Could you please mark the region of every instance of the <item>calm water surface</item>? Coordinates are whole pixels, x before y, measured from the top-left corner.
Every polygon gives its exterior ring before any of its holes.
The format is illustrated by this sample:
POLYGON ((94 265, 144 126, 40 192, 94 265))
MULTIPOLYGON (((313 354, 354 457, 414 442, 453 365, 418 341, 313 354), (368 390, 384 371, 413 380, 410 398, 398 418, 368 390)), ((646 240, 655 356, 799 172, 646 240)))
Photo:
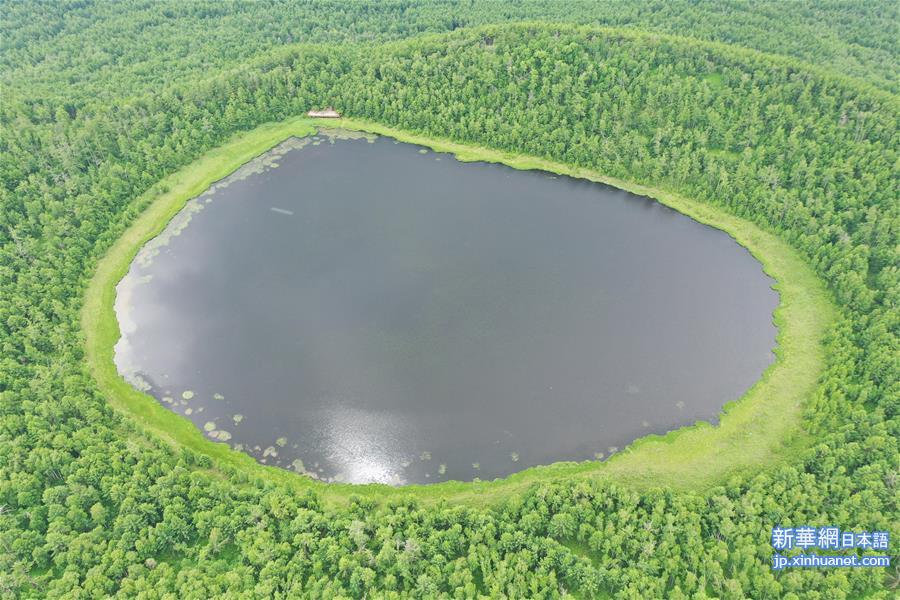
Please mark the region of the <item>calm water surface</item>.
POLYGON ((705 420, 715 421, 723 403, 738 398, 773 360, 775 329, 770 320, 778 299, 760 265, 725 233, 699 224, 655 202, 599 184, 480 163, 471 164, 388 139, 338 139, 324 135, 292 141, 246 167, 190 203, 162 235, 144 248, 119 286, 116 307, 123 334, 115 352, 120 373, 216 438, 267 463, 303 471, 329 481, 407 483, 498 478, 533 465, 608 456, 637 438, 705 420))

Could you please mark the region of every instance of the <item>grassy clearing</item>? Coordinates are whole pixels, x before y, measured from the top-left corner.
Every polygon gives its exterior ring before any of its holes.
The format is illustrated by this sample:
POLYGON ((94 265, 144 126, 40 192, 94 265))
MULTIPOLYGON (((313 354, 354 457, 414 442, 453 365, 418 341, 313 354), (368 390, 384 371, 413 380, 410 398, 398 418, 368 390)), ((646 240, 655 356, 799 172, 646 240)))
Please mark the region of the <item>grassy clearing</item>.
POLYGON ((136 422, 143 430, 177 446, 184 446, 212 457, 215 469, 240 471, 251 477, 280 483, 298 491, 312 488, 328 502, 343 503, 352 494, 380 499, 412 495, 427 502, 441 499, 483 506, 500 501, 539 481, 577 477, 604 478, 639 488, 663 486, 679 489, 701 489, 715 484, 736 472, 759 469, 790 458, 791 451, 808 443, 800 428, 801 405, 813 390, 824 365, 823 333, 837 314, 827 290, 795 250, 775 236, 722 210, 664 191, 608 177, 596 172, 542 159, 428 138, 359 120, 294 118, 280 123, 267 124, 236 137, 161 182, 141 200, 149 205, 101 260, 87 290, 82 315, 88 366, 112 406, 136 422), (759 381, 739 400, 725 406, 718 426, 701 423, 659 436, 645 436, 605 462, 561 463, 528 469, 503 479, 489 482, 451 482, 395 488, 379 485, 326 484, 276 468, 260 465, 250 456, 231 450, 228 445, 209 441, 190 421, 163 407, 153 397, 137 391, 120 377, 113 362, 113 348, 120 335, 114 310, 115 288, 141 246, 159 233, 190 198, 288 137, 311 135, 318 126, 337 127, 374 133, 456 155, 459 160, 501 163, 517 169, 535 169, 601 182, 640 195, 651 197, 705 224, 724 230, 754 255, 777 284, 781 302, 773 317, 778 328, 776 359, 759 381))

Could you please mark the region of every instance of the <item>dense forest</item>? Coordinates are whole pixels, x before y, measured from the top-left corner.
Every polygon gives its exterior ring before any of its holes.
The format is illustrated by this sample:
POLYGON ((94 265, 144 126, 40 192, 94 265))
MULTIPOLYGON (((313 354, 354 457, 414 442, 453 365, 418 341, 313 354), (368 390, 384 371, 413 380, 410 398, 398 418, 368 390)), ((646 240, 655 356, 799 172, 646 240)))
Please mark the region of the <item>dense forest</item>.
POLYGON ((894 597, 900 580, 894 549, 900 536, 900 199, 897 4, 889 2, 705 2, 387 2, 383 3, 51 2, 2 3, 3 95, 0 111, 0 597, 426 597, 809 598, 894 597), (146 205, 152 185, 237 133, 326 104, 352 116, 431 136, 542 157, 657 186, 722 208, 781 236, 801 252, 830 289, 841 315, 826 340, 827 368, 805 408, 803 428, 814 441, 776 466, 734 476, 704 490, 641 489, 586 479, 548 481, 490 507, 421 502, 413 496, 382 503, 353 497, 342 507, 218 465, 207 456, 150 437, 110 407, 86 369, 80 315, 84 291, 96 263, 146 205), (779 523, 890 531, 895 564, 889 569, 772 570, 771 528, 779 523))
POLYGON ((900 28, 896 3, 823 0, 812 2, 689 0, 651 0, 643 2, 597 2, 593 0, 517 0, 498 2, 491 0, 389 0, 373 3, 320 0, 316 2, 245 2, 205 0, 129 0, 115 3, 84 0, 49 0, 44 2, 4 3, 2 76, 8 93, 28 92, 26 100, 53 98, 76 107, 102 96, 104 102, 127 95, 141 95, 157 87, 204 77, 276 47, 298 43, 372 43, 493 23, 529 20, 625 27, 733 44, 829 67, 836 73, 864 80, 887 90, 899 91, 896 58, 900 51, 900 28))

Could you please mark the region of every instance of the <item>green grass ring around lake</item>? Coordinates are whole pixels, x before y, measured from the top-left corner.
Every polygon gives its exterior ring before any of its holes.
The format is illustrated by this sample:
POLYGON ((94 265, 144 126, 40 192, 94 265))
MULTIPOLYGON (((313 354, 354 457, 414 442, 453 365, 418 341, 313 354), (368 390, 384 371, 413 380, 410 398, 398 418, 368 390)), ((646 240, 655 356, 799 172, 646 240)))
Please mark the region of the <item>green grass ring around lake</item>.
POLYGON ((349 119, 318 120, 301 117, 268 124, 238 135, 157 184, 137 202, 146 207, 99 262, 85 292, 82 319, 88 368, 111 405, 146 434, 210 457, 213 470, 283 484, 296 491, 312 489, 328 503, 344 503, 351 495, 380 499, 413 496, 426 502, 442 500, 484 505, 501 501, 540 481, 586 477, 610 479, 620 484, 642 488, 704 489, 722 482, 732 474, 766 468, 790 458, 810 441, 801 428, 802 406, 815 389, 825 364, 824 333, 838 315, 829 292, 796 250, 775 235, 718 208, 665 191, 604 176, 594 171, 537 158, 420 136, 373 123, 349 119), (450 482, 395 488, 379 484, 358 485, 322 482, 275 467, 259 464, 252 457, 207 439, 192 422, 161 405, 156 399, 132 387, 119 374, 112 358, 120 332, 114 309, 116 285, 127 272, 135 255, 145 243, 160 233, 188 201, 237 168, 291 136, 301 137, 314 134, 319 126, 369 132, 455 154, 459 160, 501 163, 517 169, 537 169, 603 183, 640 195, 650 197, 702 223, 723 230, 751 252, 775 282, 781 301, 773 316, 778 329, 776 359, 743 397, 724 406, 718 426, 702 422, 661 435, 642 437, 604 462, 557 463, 528 469, 496 481, 450 482))

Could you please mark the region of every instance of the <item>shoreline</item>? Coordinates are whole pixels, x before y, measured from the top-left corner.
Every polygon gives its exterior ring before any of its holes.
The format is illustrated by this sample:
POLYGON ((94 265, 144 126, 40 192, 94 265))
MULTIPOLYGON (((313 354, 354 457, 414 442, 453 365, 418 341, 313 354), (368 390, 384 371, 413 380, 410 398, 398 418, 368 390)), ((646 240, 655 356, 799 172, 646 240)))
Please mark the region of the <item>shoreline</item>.
POLYGON ((314 490, 327 502, 343 503, 352 495, 381 499, 410 496, 427 501, 447 500, 475 504, 493 504, 534 483, 572 477, 602 478, 643 488, 701 489, 720 482, 735 471, 757 470, 791 458, 791 451, 808 445, 800 425, 803 402, 814 389, 824 365, 822 335, 837 313, 823 283, 793 248, 773 234, 717 208, 658 189, 605 176, 597 172, 547 160, 431 138, 360 120, 297 117, 277 123, 269 123, 238 135, 153 186, 140 200, 143 210, 98 263, 85 293, 81 320, 89 369, 109 403, 147 434, 209 456, 223 474, 234 473, 287 485, 294 490, 314 490), (120 376, 113 360, 119 327, 114 308, 116 285, 128 271, 135 255, 147 242, 158 235, 191 198, 288 138, 312 135, 321 127, 367 132, 453 154, 461 162, 483 161, 503 164, 521 170, 539 170, 601 183, 655 200, 703 224, 725 231, 760 262, 766 274, 773 278, 780 299, 772 317, 777 330, 774 361, 740 399, 724 404, 716 427, 704 421, 663 434, 642 436, 605 461, 565 462, 530 468, 494 481, 435 483, 394 488, 383 484, 326 484, 276 467, 266 466, 224 444, 210 441, 189 420, 163 407, 152 397, 135 389, 120 376))

